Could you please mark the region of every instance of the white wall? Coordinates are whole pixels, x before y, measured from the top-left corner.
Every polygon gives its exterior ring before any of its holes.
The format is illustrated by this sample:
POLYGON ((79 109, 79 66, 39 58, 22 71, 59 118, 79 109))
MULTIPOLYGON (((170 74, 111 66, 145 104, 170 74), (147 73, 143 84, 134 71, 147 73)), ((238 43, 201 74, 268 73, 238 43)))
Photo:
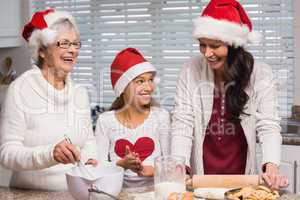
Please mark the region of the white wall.
POLYGON ((300 15, 299 11, 300 5, 300 1, 298 0, 294 0, 294 18, 295 16, 294 24, 295 42, 295 85, 294 104, 296 105, 300 105, 300 15))

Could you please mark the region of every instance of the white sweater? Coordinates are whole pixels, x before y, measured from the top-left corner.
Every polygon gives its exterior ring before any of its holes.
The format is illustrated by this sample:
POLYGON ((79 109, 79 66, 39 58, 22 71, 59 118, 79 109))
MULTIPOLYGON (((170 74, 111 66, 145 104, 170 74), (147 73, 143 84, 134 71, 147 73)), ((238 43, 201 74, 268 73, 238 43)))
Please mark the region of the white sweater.
POLYGON ((81 152, 82 161, 86 161, 89 158, 96 158, 96 144, 91 125, 90 114, 90 106, 86 89, 73 83, 69 77, 66 81, 66 87, 62 90, 56 90, 42 75, 41 70, 34 65, 33 68, 23 74, 10 85, 1 115, 0 150, 0 161, 3 166, 13 171, 11 182, 11 186, 23 188, 28 188, 48 190, 63 190, 67 189, 65 173, 72 165, 67 165, 59 164, 54 160, 53 155, 54 146, 63 139, 65 134, 67 135, 81 152))
MULTIPOLYGON (((149 152, 148 157, 143 161, 143 165, 149 165, 154 166, 154 158, 163 154, 168 154, 170 119, 169 113, 164 109, 156 107, 152 107, 149 116, 144 122, 144 123, 133 129, 128 128, 121 124, 115 116, 115 111, 106 112, 100 115, 97 122, 96 131, 96 135, 98 147, 101 157, 100 160, 105 162, 109 161, 115 163, 122 158, 118 154, 116 149, 124 149, 126 147, 123 145, 116 146, 117 143, 125 140, 132 144, 135 152, 146 155, 144 153, 153 147, 153 152, 149 152), (149 143, 145 142, 145 138, 152 140, 154 145, 150 147, 149 143)), ((124 177, 124 187, 139 187, 153 184, 153 178, 144 177, 140 177, 135 173, 130 170, 126 170, 124 177)))
MULTIPOLYGON (((193 173, 198 174, 203 174, 203 143, 206 129, 212 113, 214 84, 213 71, 208 66, 204 58, 200 56, 196 56, 185 63, 180 73, 177 84, 177 91, 175 99, 175 106, 172 118, 172 154, 186 157, 186 164, 192 168, 193 173)), ((280 119, 278 115, 277 85, 272 74, 272 70, 268 65, 261 63, 255 63, 251 78, 249 87, 245 91, 250 97, 245 107, 245 113, 251 114, 249 116, 241 115, 241 123, 247 140, 248 146, 247 162, 245 173, 250 174, 256 173, 256 136, 258 136, 262 147, 263 159, 263 163, 271 162, 279 165, 280 161, 281 145, 282 139, 280 133, 280 119)))

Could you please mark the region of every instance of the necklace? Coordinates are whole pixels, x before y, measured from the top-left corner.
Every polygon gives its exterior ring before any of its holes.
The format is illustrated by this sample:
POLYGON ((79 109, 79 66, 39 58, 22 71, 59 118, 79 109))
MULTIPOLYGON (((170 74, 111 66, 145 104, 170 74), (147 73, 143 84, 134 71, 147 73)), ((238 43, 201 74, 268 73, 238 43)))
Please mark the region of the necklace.
POLYGON ((125 110, 119 115, 119 119, 122 124, 128 128, 133 129, 137 128, 139 125, 143 124, 143 123, 147 117, 148 117, 149 113, 142 113, 142 115, 137 115, 139 116, 134 117, 126 110, 125 110))

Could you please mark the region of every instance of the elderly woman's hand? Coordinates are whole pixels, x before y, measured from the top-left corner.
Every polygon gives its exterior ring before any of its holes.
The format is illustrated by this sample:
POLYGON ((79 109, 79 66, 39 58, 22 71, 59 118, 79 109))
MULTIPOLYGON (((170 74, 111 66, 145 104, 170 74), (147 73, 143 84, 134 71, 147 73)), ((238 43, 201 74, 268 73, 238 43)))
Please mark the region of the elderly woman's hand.
POLYGON ((289 184, 288 180, 286 176, 280 175, 278 166, 272 163, 267 163, 265 166, 265 172, 262 176, 264 180, 268 185, 270 187, 274 189, 277 189, 287 187, 289 184))
POLYGON ((80 160, 80 153, 73 144, 71 144, 64 139, 62 141, 55 145, 53 152, 53 156, 54 158, 57 162, 65 164, 74 163, 80 160))

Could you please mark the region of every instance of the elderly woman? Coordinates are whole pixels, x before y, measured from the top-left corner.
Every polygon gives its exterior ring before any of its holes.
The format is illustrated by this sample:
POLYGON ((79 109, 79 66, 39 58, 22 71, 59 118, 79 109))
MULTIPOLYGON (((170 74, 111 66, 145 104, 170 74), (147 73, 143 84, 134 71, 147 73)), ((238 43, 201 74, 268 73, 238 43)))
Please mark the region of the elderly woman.
POLYGON ((49 190, 65 190, 67 187, 66 183, 65 172, 78 161, 96 165, 96 159, 95 142, 91 126, 89 101, 86 89, 73 83, 69 76, 76 62, 80 46, 79 33, 73 17, 67 13, 48 9, 34 14, 30 22, 24 27, 23 36, 29 43, 35 63, 32 68, 23 74, 10 85, 2 112, 1 131, 0 162, 3 166, 13 170, 11 186, 16 187, 49 190))
POLYGON ((281 140, 278 111, 277 90, 276 83, 272 74, 272 70, 267 64, 255 62, 252 55, 243 48, 248 41, 258 41, 258 34, 253 31, 251 22, 243 8, 236 0, 211 0, 201 16, 194 20, 194 38, 198 40, 201 55, 191 58, 183 67, 179 76, 172 125, 173 130, 172 145, 172 154, 184 156, 193 174, 256 174, 256 137, 261 142, 263 161, 261 166, 264 172, 263 177, 269 186, 275 188, 287 186, 289 180, 279 174, 281 140))

